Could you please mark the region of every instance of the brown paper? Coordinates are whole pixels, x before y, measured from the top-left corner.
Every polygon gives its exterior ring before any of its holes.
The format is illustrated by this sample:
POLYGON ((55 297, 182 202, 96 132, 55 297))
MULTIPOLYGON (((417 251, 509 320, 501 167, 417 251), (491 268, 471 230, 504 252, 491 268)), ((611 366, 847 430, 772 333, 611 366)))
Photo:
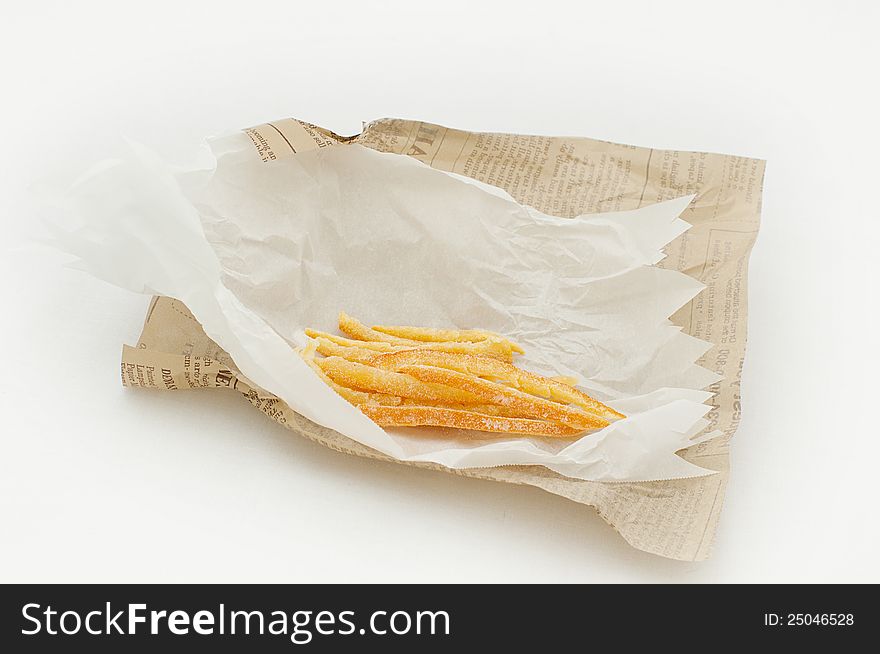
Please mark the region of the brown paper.
MULTIPOLYGON (((360 135, 346 139, 303 121, 285 119, 245 130, 263 161, 271 161, 310 149, 351 142, 382 151, 411 156, 437 169, 458 173, 501 187, 520 202, 557 216, 632 209, 647 204, 695 193, 696 198, 682 216, 694 227, 670 244, 660 266, 680 270, 702 281, 708 288, 671 318, 688 333, 715 344, 699 362, 724 378, 708 389, 714 392, 709 429, 721 430, 724 436, 684 451, 683 457, 720 474, 672 481, 636 483, 600 483, 567 478, 539 466, 508 466, 499 468, 452 470, 433 464, 409 464, 477 478, 531 485, 592 507, 634 547, 676 560, 703 560, 709 555, 729 473, 728 443, 741 419, 740 382, 746 339, 746 296, 747 260, 759 227, 764 161, 726 155, 647 149, 582 138, 529 136, 466 132, 421 122, 385 119, 368 124, 360 135)), ((229 356, 208 338, 186 307, 177 300, 161 297, 153 300, 137 348, 124 347, 122 363, 123 384, 171 391, 178 388, 230 387, 242 393, 253 405, 284 426, 337 451, 386 460, 390 458, 340 434, 317 425, 296 414, 281 400, 251 384, 239 374, 229 356)))

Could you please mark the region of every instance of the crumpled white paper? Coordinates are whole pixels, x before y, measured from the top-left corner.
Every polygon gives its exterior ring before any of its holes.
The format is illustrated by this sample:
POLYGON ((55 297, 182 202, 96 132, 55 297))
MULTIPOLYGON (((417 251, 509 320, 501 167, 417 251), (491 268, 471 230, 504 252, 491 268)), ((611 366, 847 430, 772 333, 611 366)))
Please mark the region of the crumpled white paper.
POLYGON ((266 164, 256 157, 246 136, 236 133, 211 142, 216 163, 206 170, 174 171, 149 150, 133 144, 130 158, 103 163, 73 184, 60 204, 64 218, 54 221, 58 245, 78 257, 77 266, 125 289, 180 298, 250 380, 281 398, 303 416, 397 459, 435 462, 455 469, 513 464, 542 465, 569 477, 596 480, 648 480, 678 478, 711 473, 678 457, 675 452, 718 435, 704 432, 710 393, 701 391, 718 377, 693 362, 710 347, 673 326, 667 318, 702 289, 701 283, 681 273, 651 266, 662 258, 661 248, 690 227, 678 217, 693 197, 685 197, 631 211, 559 219, 518 204, 502 190, 435 170, 409 157, 380 153, 355 145, 329 147, 266 164), (518 364, 541 373, 575 375, 583 388, 629 417, 573 441, 457 433, 453 430, 381 429, 325 385, 291 347, 304 343, 304 327, 334 331, 339 310, 373 323, 490 329, 512 338, 527 350, 518 364))

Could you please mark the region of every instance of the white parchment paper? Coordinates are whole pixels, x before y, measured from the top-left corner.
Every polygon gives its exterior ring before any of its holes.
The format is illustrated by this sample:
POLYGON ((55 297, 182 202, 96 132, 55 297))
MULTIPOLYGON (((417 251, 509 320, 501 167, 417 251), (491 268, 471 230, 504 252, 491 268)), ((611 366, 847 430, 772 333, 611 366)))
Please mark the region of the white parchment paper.
POLYGON ((307 418, 400 460, 429 461, 456 468, 519 464, 542 465, 569 477, 597 480, 652 480, 711 474, 677 456, 675 452, 719 434, 705 433, 708 387, 718 377, 694 363, 710 346, 673 327, 667 317, 701 291, 701 283, 681 273, 652 266, 662 258, 661 248, 690 227, 678 217, 691 201, 691 196, 624 212, 559 219, 520 205, 498 189, 432 169, 409 157, 380 153, 354 145, 334 146, 266 164, 253 155, 248 137, 237 133, 212 142, 213 162, 206 170, 173 170, 147 149, 133 144, 130 158, 104 163, 78 180, 62 197, 54 223, 59 246, 79 257, 76 265, 112 283, 137 291, 180 298, 251 381, 276 395, 307 418), (541 373, 575 375, 583 388, 629 417, 573 441, 457 433, 453 430, 382 429, 325 386, 291 347, 304 342, 304 327, 334 331, 340 309, 372 323, 491 329, 512 338, 527 349, 518 364, 541 373))

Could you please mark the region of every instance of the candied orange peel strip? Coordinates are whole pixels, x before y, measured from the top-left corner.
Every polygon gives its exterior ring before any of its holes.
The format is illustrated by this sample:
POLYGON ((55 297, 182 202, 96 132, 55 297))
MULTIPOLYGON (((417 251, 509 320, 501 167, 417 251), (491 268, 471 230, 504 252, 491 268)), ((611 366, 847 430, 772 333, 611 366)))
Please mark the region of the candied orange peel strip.
POLYGON ((560 381, 538 375, 493 358, 476 355, 445 353, 420 350, 404 350, 397 352, 380 355, 373 359, 373 365, 391 370, 397 370, 406 366, 429 366, 457 371, 464 374, 501 380, 526 393, 549 400, 574 404, 589 413, 608 421, 624 418, 623 415, 572 386, 560 381))
POLYGON ((395 346, 389 343, 376 341, 368 341, 356 340, 312 329, 305 329, 305 334, 312 339, 317 339, 322 338, 336 344, 346 347, 359 347, 383 353, 399 351, 406 349, 412 349, 412 346, 395 346))
POLYGON ((383 343, 396 349, 404 348, 427 349, 457 353, 477 353, 484 354, 502 359, 506 361, 512 361, 514 351, 510 342, 499 337, 487 338, 475 342, 461 341, 433 341, 429 342, 393 336, 370 328, 341 311, 338 318, 339 330, 357 342, 383 343))
POLYGON ((442 329, 406 326, 396 326, 374 325, 371 330, 407 340, 430 342, 466 342, 497 341, 503 343, 514 352, 523 353, 522 347, 494 332, 476 329, 442 329))
POLYGON ((316 351, 321 354, 327 356, 337 356, 352 361, 369 365, 374 358, 381 354, 376 351, 361 347, 341 345, 322 337, 317 337, 312 341, 316 346, 316 351))
POLYGON ((347 388, 421 400, 428 403, 434 402, 477 403, 478 399, 468 391, 442 385, 423 382, 405 374, 381 369, 333 356, 317 360, 316 363, 330 379, 347 388))
POLYGON ((529 394, 514 388, 452 370, 428 366, 412 365, 399 368, 400 372, 424 382, 447 386, 469 393, 487 403, 503 406, 522 411, 534 417, 561 423, 580 430, 605 428, 610 422, 602 418, 585 412, 579 408, 560 404, 529 394))
POLYGON ((465 411, 469 411, 487 415, 518 418, 533 418, 531 413, 509 407, 490 404, 443 403, 442 404, 422 402, 408 398, 402 398, 399 404, 401 406, 437 406, 465 411))
POLYGON ((360 405, 398 405, 403 400, 398 396, 379 393, 359 391, 337 383, 326 374, 314 359, 315 345, 314 340, 310 345, 299 353, 305 361, 325 383, 351 404, 360 405))
POLYGON ((412 340, 397 337, 374 330, 344 312, 340 312, 338 318, 338 326, 341 331, 352 339, 364 341, 383 342, 398 345, 413 345, 412 340))
POLYGON ((380 426, 402 426, 421 427, 425 426, 446 427, 486 432, 569 438, 577 435, 580 431, 551 421, 481 414, 476 412, 436 406, 387 406, 363 405, 358 408, 380 426))
POLYGON ((309 337, 315 339, 323 339, 344 347, 354 347, 384 353, 400 351, 410 349, 424 349, 434 351, 444 351, 452 353, 464 353, 483 354, 506 361, 512 361, 512 352, 507 348, 492 341, 485 341, 476 343, 458 342, 413 342, 402 345, 398 345, 381 341, 369 341, 352 339, 312 329, 306 329, 305 334, 309 337))

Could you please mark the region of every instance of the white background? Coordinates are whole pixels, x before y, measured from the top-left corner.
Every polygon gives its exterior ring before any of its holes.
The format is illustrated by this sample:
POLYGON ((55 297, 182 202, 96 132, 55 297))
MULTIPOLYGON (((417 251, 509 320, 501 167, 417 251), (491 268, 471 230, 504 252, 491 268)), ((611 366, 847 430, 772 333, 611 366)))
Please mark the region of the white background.
POLYGON ((293 2, 176 2, 145 3, 5 2, 0 29, 0 124, 5 129, 0 150, 0 346, 0 581, 880 581, 877 510, 880 451, 878 420, 877 290, 880 220, 876 2, 508 3, 452 2, 304 3, 301 15, 293 2), (360 131, 361 122, 385 116, 421 119, 472 130, 581 135, 647 146, 732 153, 768 159, 762 229, 750 265, 748 352, 743 382, 744 419, 732 447, 732 474, 713 556, 705 563, 678 563, 629 548, 592 510, 536 490, 465 479, 340 455, 286 432, 231 393, 123 391, 118 378, 120 346, 137 340, 148 300, 61 267, 62 256, 31 243, 40 228, 26 188, 49 173, 78 171, 117 150, 123 133, 177 158, 202 136, 292 115, 349 135, 360 131))

